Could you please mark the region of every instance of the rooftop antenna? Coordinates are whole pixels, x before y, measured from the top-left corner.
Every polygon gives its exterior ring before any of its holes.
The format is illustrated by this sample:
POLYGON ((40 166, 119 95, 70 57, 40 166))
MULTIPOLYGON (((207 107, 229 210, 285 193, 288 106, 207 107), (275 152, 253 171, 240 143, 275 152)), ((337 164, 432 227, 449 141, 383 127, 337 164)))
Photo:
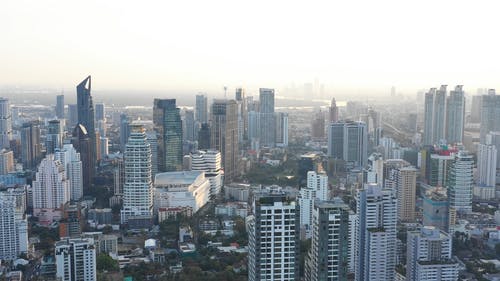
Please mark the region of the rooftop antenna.
POLYGON ((224 86, 224 98, 227 99, 227 86, 224 86))

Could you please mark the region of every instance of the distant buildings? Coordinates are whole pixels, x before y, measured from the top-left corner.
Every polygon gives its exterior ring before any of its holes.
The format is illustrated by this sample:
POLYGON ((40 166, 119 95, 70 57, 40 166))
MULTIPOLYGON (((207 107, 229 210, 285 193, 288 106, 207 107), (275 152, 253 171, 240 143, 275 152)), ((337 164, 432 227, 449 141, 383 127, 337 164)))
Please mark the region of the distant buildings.
POLYGON ((335 98, 332 98, 331 104, 329 110, 329 123, 335 123, 339 121, 339 110, 336 104, 336 102, 335 98))
POLYGON ((0 148, 9 148, 10 146, 10 141, 12 138, 12 118, 9 100, 6 98, 0 98, 0 148))
POLYGON ((289 127, 288 120, 288 113, 278 112, 276 114, 275 112, 276 124, 276 146, 279 147, 288 147, 289 140, 289 136, 288 127, 289 127))
POLYGON ((364 167, 367 163, 367 158, 368 136, 366 124, 364 122, 342 121, 329 124, 328 139, 328 156, 337 159, 341 159, 355 167, 364 167))
POLYGON ((55 111, 56 109, 56 115, 57 119, 64 119, 65 117, 65 110, 64 95, 61 94, 56 96, 56 106, 55 111))
POLYGON ((22 124, 21 133, 21 158, 24 169, 30 170, 34 170, 42 157, 42 149, 40 128, 39 123, 34 121, 32 122, 22 124))
POLYGON ((496 146, 491 144, 478 144, 478 150, 477 155, 478 163, 477 161, 478 181, 478 185, 489 186, 495 187, 496 183, 497 158, 498 152, 496 146))
POLYGON ((77 281, 75 280, 90 281, 96 280, 97 277, 96 272, 96 251, 93 238, 76 238, 74 239, 68 239, 57 242, 55 246, 56 268, 56 277, 62 280, 77 281))
POLYGON ((500 122, 497 121, 500 120, 500 95, 496 95, 495 90, 491 89, 488 93, 488 95, 483 95, 481 98, 482 102, 481 103, 481 116, 480 135, 480 139, 481 143, 485 143, 486 139, 486 135, 492 131, 500 131, 500 122))
POLYGON ((5 175, 9 173, 14 172, 15 170, 14 154, 12 150, 1 149, 0 152, 0 175, 5 175))
POLYGON ((208 122, 208 100, 206 96, 207 95, 200 94, 196 95, 195 112, 195 121, 199 122, 201 124, 207 124, 208 122))
POLYGON ((56 119, 54 120, 50 120, 48 125, 45 144, 47 154, 51 154, 55 152, 56 149, 62 148, 63 144, 63 127, 60 120, 56 119))
POLYGON ((275 112, 274 89, 259 88, 260 114, 260 142, 261 146, 274 147, 276 143, 275 112))
POLYGON ((176 99, 154 99, 153 118, 154 127, 157 134, 158 146, 158 172, 179 171, 182 169, 182 159, 183 155, 182 142, 182 125, 180 113, 180 109, 176 105, 176 99))

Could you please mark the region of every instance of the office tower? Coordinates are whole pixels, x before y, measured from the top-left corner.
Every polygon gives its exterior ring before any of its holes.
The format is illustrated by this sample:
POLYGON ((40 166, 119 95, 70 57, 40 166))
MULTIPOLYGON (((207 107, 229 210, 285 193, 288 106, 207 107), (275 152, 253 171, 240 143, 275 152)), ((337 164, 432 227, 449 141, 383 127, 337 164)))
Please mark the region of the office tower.
POLYGON ((56 109, 56 115, 57 119, 63 119, 65 118, 65 114, 64 105, 65 107, 64 100, 64 95, 61 94, 56 96, 56 106, 55 111, 56 109))
POLYGON ((12 118, 9 100, 6 98, 0 98, 0 148, 9 148, 10 146, 10 141, 12 138, 12 118))
POLYGON ((448 143, 462 143, 463 141, 464 130, 465 116, 465 99, 464 92, 461 85, 457 85, 454 91, 450 91, 450 95, 446 98, 446 139, 448 143))
POLYGON ((96 122, 101 120, 105 120, 105 104, 103 103, 96 103, 95 108, 95 120, 96 122))
POLYGON ((9 173, 14 172, 15 170, 14 154, 12 150, 1 149, 0 152, 0 175, 5 175, 9 173))
POLYGON ((43 159, 38 168, 36 175, 36 179, 33 183, 33 197, 34 203, 35 214, 42 212, 46 209, 52 210, 61 208, 64 204, 70 200, 70 182, 67 178, 64 164, 60 160, 56 160, 53 154, 49 154, 43 159))
POLYGON ((203 94, 198 94, 200 95, 196 95, 195 114, 195 121, 197 121, 201 124, 206 123, 208 123, 208 101, 207 96, 203 94))
POLYGON ((100 147, 99 148, 100 155, 99 159, 104 159, 109 154, 109 150, 108 145, 109 147, 109 141, 107 137, 100 137, 99 140, 100 140, 99 143, 100 147))
POLYGON ((416 196, 416 188, 417 170, 413 167, 405 167, 397 170, 398 178, 397 188, 398 208, 398 220, 405 222, 414 222, 416 218, 415 210, 416 196))
POLYGON ((276 141, 275 118, 275 104, 274 97, 275 99, 274 89, 259 88, 259 92, 260 112, 260 142, 261 146, 274 147, 276 141))
POLYGON ((59 237, 74 237, 78 236, 82 234, 82 221, 83 217, 81 215, 81 206, 68 202, 62 207, 62 216, 59 222, 59 237))
POLYGON ((125 114, 121 114, 120 117, 120 147, 122 154, 125 150, 126 144, 130 135, 130 126, 127 115, 125 114))
POLYGON ((21 156, 23 167, 24 169, 31 170, 35 169, 42 156, 42 147, 40 139, 40 127, 38 122, 31 122, 29 123, 23 123, 21 130, 21 156))
POLYGON ((312 219, 314 203, 316 200, 320 200, 324 201, 329 199, 328 188, 328 176, 324 174, 319 174, 314 171, 307 171, 307 186, 300 189, 299 193, 300 195, 299 200, 300 210, 301 208, 300 217, 300 225, 301 229, 304 233, 306 238, 310 238, 312 233, 312 219))
POLYGON ((191 154, 191 170, 196 171, 201 171, 205 172, 205 177, 209 178, 210 184, 210 198, 214 198, 220 193, 223 183, 222 159, 221 152, 213 150, 208 150, 204 151, 200 150, 200 151, 191 154))
MULTIPOLYGON (((77 87, 77 91, 78 123, 83 126, 86 130, 90 141, 90 153, 89 157, 90 163, 90 167, 94 170, 96 166, 97 152, 97 144, 95 126, 94 112, 94 108, 91 93, 91 76, 89 76, 81 82, 77 87)), ((81 151, 78 152, 82 153, 81 151)))
POLYGON ((446 105, 446 85, 442 85, 440 89, 432 88, 425 95, 424 123, 424 144, 429 145, 436 144, 441 140, 445 139, 446 129, 445 131, 446 111, 445 113, 446 105))
POLYGON ((337 159, 341 159, 356 167, 367 165, 367 146, 368 144, 366 123, 361 122, 345 121, 341 121, 336 123, 331 123, 329 127, 328 138, 328 156, 337 159))
POLYGON ((123 188, 125 181, 125 167, 123 158, 117 158, 115 164, 115 166, 113 170, 114 178, 114 195, 123 195, 123 188))
POLYGON ((260 113, 256 111, 249 111, 248 114, 248 138, 250 141, 255 140, 260 140, 260 127, 261 129, 260 122, 260 113))
POLYGON ((494 90, 487 95, 483 95, 481 99, 482 99, 481 106, 481 113, 480 136, 480 142, 485 144, 486 135, 492 131, 500 131, 500 122, 497 121, 500 120, 500 95, 495 95, 494 90))
POLYGON ((193 110, 186 110, 184 111, 183 130, 184 130, 183 135, 186 141, 193 142, 198 139, 197 138, 197 131, 198 131, 195 125, 194 112, 193 110))
POLYGON ((356 200, 357 206, 356 238, 355 281, 394 280, 394 270, 396 259, 396 201, 396 197, 393 190, 383 189, 379 186, 367 184, 364 188, 358 191, 356 200))
POLYGON ((478 180, 478 184, 482 186, 495 186, 496 184, 497 157, 498 153, 497 149, 495 145, 487 144, 478 144, 477 161, 478 180))
POLYGON ((481 109, 482 105, 481 104, 482 96, 478 94, 479 95, 476 95, 472 96, 471 109, 470 122, 473 123, 480 123, 481 117, 481 109))
POLYGON ((311 243, 311 247, 306 258, 305 267, 305 281, 311 281, 330 280, 347 281, 348 264, 348 255, 349 241, 348 237, 349 227, 349 207, 339 199, 336 201, 316 201, 313 213, 313 230, 311 243))
POLYGON ((76 201, 80 200, 83 195, 83 167, 82 162, 80 159, 80 155, 73 146, 72 144, 65 144, 63 148, 56 150, 54 155, 55 159, 60 161, 63 165, 66 173, 66 177, 69 181, 70 189, 70 196, 71 200, 76 201))
POLYGON ((123 189, 124 194, 123 201, 123 207, 121 211, 121 223, 124 224, 128 223, 130 219, 143 217, 151 219, 153 203, 153 193, 151 163, 151 151, 144 128, 139 125, 132 125, 130 138, 126 146, 124 159, 125 169, 125 181, 123 189))
POLYGON ((28 248, 27 222, 24 216, 24 212, 20 213, 17 212, 16 203, 5 191, 0 194, 0 259, 11 261, 16 259, 22 252, 27 252, 28 248))
POLYGON ((238 126, 237 121, 237 103, 233 100, 214 100, 211 110, 211 149, 217 150, 221 152, 224 171, 224 178, 227 183, 232 182, 233 179, 238 176, 239 154, 238 126))
POLYGON ((55 248, 56 268, 56 277, 61 280, 70 281, 93 281, 97 280, 96 267, 96 251, 93 238, 76 238, 74 239, 67 239, 56 242, 55 248))
POLYGON ((276 113, 276 146, 279 147, 288 147, 288 113, 287 113, 280 112, 276 113))
POLYGON ((211 132, 210 127, 208 123, 203 123, 201 126, 201 127, 198 134, 198 149, 203 150, 205 150, 210 149, 211 145, 211 132))
POLYGON ((332 98, 331 104, 329 110, 329 123, 335 123, 339 121, 339 110, 336 104, 336 102, 335 98, 332 98))
POLYGON ((235 100, 237 101, 238 105, 238 118, 239 138, 240 142, 242 142, 248 139, 248 114, 247 99, 245 95, 245 90, 242 88, 237 88, 235 94, 235 100))
POLYGON ((286 193, 280 191, 262 190, 255 193, 252 202, 252 206, 251 215, 246 218, 247 229, 249 237, 248 270, 248 281, 269 280, 299 280, 299 265, 300 243, 298 226, 299 224, 299 207, 293 198, 288 197, 286 193))
POLYGON ((176 99, 154 99, 153 117, 154 127, 157 133, 158 143, 158 172, 175 171, 180 171, 182 168, 182 159, 183 155, 182 144, 182 125, 180 113, 180 109, 176 105, 176 99))
POLYGON ((473 177, 473 169, 474 163, 472 155, 465 151, 459 151, 454 160, 449 168, 446 183, 448 191, 449 206, 458 212, 463 212, 468 213, 472 212, 472 199, 473 177))
POLYGON ((68 127, 66 128, 74 128, 78 123, 78 108, 77 104, 68 104, 68 127))
POLYGON ((426 192, 423 198, 423 225, 428 226, 433 226, 443 231, 447 232, 449 228, 449 223, 448 219, 449 213, 449 204, 448 199, 446 194, 446 190, 442 189, 434 189, 426 192))
POLYGON ((432 281, 453 281, 458 280, 459 267, 458 263, 452 260, 452 237, 447 233, 432 226, 425 226, 413 231, 408 231, 407 238, 407 253, 406 280, 411 281, 423 280, 432 281))
POLYGON ((152 177, 153 181, 155 176, 158 172, 158 143, 157 136, 155 132, 147 132, 147 140, 150 145, 151 152, 152 156, 151 161, 152 177))
POLYGON ((46 150, 47 154, 52 154, 58 149, 62 147, 63 143, 63 129, 61 123, 61 121, 57 119, 53 120, 50 120, 48 124, 45 146, 46 146, 46 150))
POLYGON ((94 175, 95 170, 92 161, 91 139, 90 138, 85 127, 79 123, 73 130, 72 139, 72 145, 80 155, 80 159, 82 163, 83 192, 84 195, 89 193, 92 186, 94 175))
POLYGON ((97 133, 98 133, 100 137, 106 137, 107 133, 106 120, 99 120, 96 122, 97 128, 97 133))
POLYGON ((323 113, 324 112, 319 111, 314 117, 312 121, 311 128, 311 136, 313 140, 323 140, 325 137, 325 117, 323 113))

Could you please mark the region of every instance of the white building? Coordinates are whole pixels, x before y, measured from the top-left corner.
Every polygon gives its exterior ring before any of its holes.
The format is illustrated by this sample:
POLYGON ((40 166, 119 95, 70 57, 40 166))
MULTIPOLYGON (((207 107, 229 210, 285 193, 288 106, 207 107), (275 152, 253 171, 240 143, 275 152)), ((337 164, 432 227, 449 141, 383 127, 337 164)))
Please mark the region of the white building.
POLYGON ((70 199, 76 201, 80 200, 83 195, 82 165, 80 158, 80 154, 75 149, 72 144, 65 144, 62 149, 56 150, 55 155, 55 159, 60 161, 64 165, 66 172, 66 176, 70 183, 70 199))
POLYGON ((312 216, 314 205, 314 200, 320 200, 324 201, 328 200, 328 177, 324 174, 318 174, 312 170, 307 173, 307 187, 301 188, 299 192, 300 194, 299 203, 301 211, 300 212, 300 222, 301 230, 303 229, 306 238, 311 238, 311 228, 312 216))
POLYGON ((355 253, 356 257, 355 262, 355 281, 361 281, 394 280, 394 269, 396 261, 396 228, 397 214, 396 197, 394 190, 384 189, 376 185, 368 184, 357 192, 357 212, 355 253))
POLYGON ((450 203, 450 207, 459 212, 464 212, 468 213, 472 212, 473 175, 473 168, 474 164, 473 157, 465 151, 459 151, 450 167, 447 178, 448 198, 450 203))
POLYGON ((151 163, 151 152, 150 145, 147 139, 144 128, 140 125, 132 125, 131 132, 127 143, 124 157, 125 175, 125 181, 123 189, 123 207, 121 211, 121 223, 126 224, 131 217, 152 217, 153 197, 152 172, 151 163))
POLYGON ((406 281, 426 280, 431 281, 451 281, 458 280, 458 263, 452 261, 452 239, 450 235, 431 226, 425 226, 418 230, 408 232, 407 245, 407 254, 406 281))
POLYGON ((66 202, 70 201, 70 182, 67 178, 64 164, 59 160, 54 159, 54 154, 49 154, 41 161, 36 174, 36 179, 33 183, 33 199, 34 215, 38 216, 43 212, 56 209, 60 209, 66 202))
POLYGON ((194 214, 209 201, 210 189, 210 181, 205 177, 204 172, 198 171, 182 171, 180 172, 172 172, 158 173, 155 178, 154 191, 154 207, 155 213, 160 208, 185 207, 191 207, 194 214))
POLYGON ((199 151, 195 153, 191 154, 191 170, 196 171, 201 171, 205 172, 205 176, 210 182, 210 197, 213 198, 219 194, 223 185, 223 176, 222 163, 221 152, 214 150, 208 150, 204 151, 199 151))
POLYGON ((495 145, 479 144, 478 147, 477 157, 478 161, 477 165, 478 177, 478 181, 477 181, 479 185, 490 186, 495 186, 496 182, 497 157, 497 153, 498 153, 497 149, 495 145))
POLYGON ((96 271, 96 251, 93 238, 79 238, 77 239, 69 239, 56 242, 55 248, 56 266, 56 278, 66 281, 93 281, 97 280, 96 271))
POLYGON ((247 229, 249 237, 248 268, 248 281, 269 280, 276 281, 281 280, 286 281, 299 280, 299 247, 300 242, 298 224, 299 226, 298 206, 294 200, 281 191, 263 190, 255 193, 252 202, 252 206, 251 215, 246 218, 247 229))
POLYGON ((17 208, 15 199, 9 194, 2 192, 0 195, 0 260, 13 260, 17 258, 19 254, 28 252, 28 225, 24 214, 20 215, 17 208))

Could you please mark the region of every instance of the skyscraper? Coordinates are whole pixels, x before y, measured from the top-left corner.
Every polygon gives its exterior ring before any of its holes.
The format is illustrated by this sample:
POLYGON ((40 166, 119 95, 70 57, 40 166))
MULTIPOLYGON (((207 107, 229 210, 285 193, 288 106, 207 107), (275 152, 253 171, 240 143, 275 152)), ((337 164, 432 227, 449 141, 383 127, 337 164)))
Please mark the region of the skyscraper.
POLYGON ((314 171, 307 171, 307 187, 301 188, 299 192, 300 196, 299 198, 300 212, 300 225, 301 229, 304 233, 306 238, 310 238, 312 233, 312 220, 314 203, 316 200, 320 200, 324 201, 329 199, 328 188, 328 177, 324 174, 318 174, 314 171))
POLYGON ((198 149, 203 150, 205 150, 210 149, 211 145, 211 134, 210 128, 208 123, 203 123, 201 126, 201 127, 198 134, 198 149))
POLYGON ((38 122, 32 122, 28 123, 23 123, 21 130, 21 156, 22 162, 24 169, 35 169, 42 156, 42 147, 40 137, 40 127, 38 122))
POLYGON ((130 135, 130 130, 129 126, 130 126, 128 118, 126 114, 121 114, 120 117, 120 148, 123 153, 125 150, 126 144, 130 135))
POLYGON ((9 148, 10 146, 10 141, 12 137, 12 118, 9 100, 6 98, 0 98, 0 148, 9 148))
POLYGON ((347 270, 349 239, 348 240, 349 224, 349 207, 339 199, 335 201, 317 201, 315 204, 313 214, 311 247, 306 258, 305 267, 305 281, 333 280, 338 281, 347 281, 347 270))
POLYGON ((92 160, 91 147, 91 141, 86 129, 83 125, 79 124, 73 129, 72 140, 72 145, 80 155, 80 159, 82 163, 83 192, 84 195, 89 193, 92 186, 94 175, 94 168, 92 160))
POLYGON ((459 151, 448 170, 448 174, 446 182, 446 186, 448 190, 448 198, 450 203, 449 206, 455 211, 468 213, 472 212, 472 200, 473 178, 473 169, 474 163, 472 155, 465 151, 459 151))
POLYGON ((341 159, 356 167, 367 165, 367 147, 368 143, 366 126, 365 122, 341 121, 336 123, 331 123, 329 127, 328 138, 328 156, 337 159, 341 159))
POLYGON ((413 167, 404 167, 397 170, 398 179, 397 185, 398 211, 398 220, 405 222, 414 222, 416 218, 415 210, 416 196, 416 188, 417 170, 413 167))
POLYGON ((82 162, 80 159, 80 155, 73 146, 72 144, 65 144, 63 148, 55 151, 55 159, 61 161, 65 168, 66 176, 70 183, 70 196, 71 200, 76 201, 80 200, 83 195, 83 175, 82 162))
POLYGON ((176 171, 180 171, 182 167, 183 150, 182 149, 182 123, 180 114, 180 110, 176 105, 176 99, 154 99, 153 118, 154 126, 158 139, 158 172, 176 171))
POLYGON ((77 104, 68 104, 68 119, 67 128, 74 128, 78 123, 78 109, 77 104))
POLYGON ((482 95, 481 117, 480 134, 480 139, 481 143, 485 143, 486 135, 492 131, 500 131, 500 122, 497 121, 500 120, 500 95, 496 95, 493 89, 488 95, 482 95))
POLYGON ((336 102, 335 98, 332 98, 331 104, 329 110, 329 123, 334 123, 338 121, 339 121, 338 114, 339 110, 336 104, 336 102))
POLYGON ((78 238, 76 239, 67 239, 56 242, 55 248, 56 268, 56 277, 61 280, 74 281, 92 281, 97 280, 96 267, 96 251, 93 238, 78 238))
POLYGON ((281 112, 277 112, 275 115, 276 123, 276 146, 279 147, 288 147, 288 117, 288 113, 281 112))
POLYGON ((446 105, 446 85, 442 85, 440 89, 432 88, 425 94, 424 127, 424 144, 430 145, 438 143, 440 140, 445 139, 446 129, 445 131, 446 111, 445 113, 446 105))
POLYGON ((445 190, 434 189, 426 192, 423 198, 423 225, 428 226, 433 226, 443 231, 447 232, 449 228, 449 202, 445 190))
POLYGON ((90 167, 95 170, 97 156, 96 154, 97 150, 96 146, 97 144, 95 128, 94 109, 91 93, 91 76, 89 76, 85 79, 76 87, 77 91, 77 99, 78 119, 78 123, 85 128, 87 133, 90 140, 90 167))
POLYGON ((0 152, 0 175, 4 175, 15 171, 15 169, 14 154, 12 150, 1 149, 0 152))
POLYGON ((450 91, 450 95, 446 98, 446 139, 448 143, 462 143, 463 141, 464 130, 465 116, 465 99, 464 92, 461 85, 457 85, 454 91, 450 91))
POLYGON ((200 95, 196 95, 195 114, 195 121, 197 121, 201 124, 206 123, 208 123, 208 100, 205 94, 198 94, 200 95))
POLYGON ((312 121, 311 128, 311 136, 313 140, 324 140, 325 138, 325 117, 323 113, 324 112, 319 111, 314 117, 312 121))
POLYGON ((286 193, 279 191, 262 190, 253 194, 251 215, 246 218, 249 239, 248 268, 248 281, 269 280, 285 280, 283 281, 299 280, 299 267, 300 243, 298 226, 299 224, 299 208, 294 199, 289 197, 286 193))
POLYGON ((152 172, 151 169, 151 151, 144 128, 139 125, 132 125, 131 132, 125 151, 125 181, 123 190, 124 194, 123 201, 123 207, 121 211, 121 223, 126 224, 133 218, 152 218, 153 198, 152 172))
POLYGON ((478 94, 479 95, 476 95, 472 96, 471 109, 471 113, 470 118, 471 118, 470 122, 473 123, 479 123, 481 119, 481 110, 482 96, 478 94))
POLYGON ((238 175, 239 155, 238 125, 237 118, 237 104, 235 100, 214 100, 211 110, 211 142, 210 140, 211 149, 217 150, 221 152, 224 172, 224 180, 229 183, 238 175))
POLYGON ((260 111, 260 142, 261 146, 274 147, 276 143, 275 117, 274 89, 261 88, 259 91, 260 111))
POLYGON ((198 139, 197 138, 198 129, 196 128, 194 116, 194 111, 190 110, 186 110, 184 111, 183 130, 183 135, 186 141, 193 142, 198 139))
POLYGON ((238 107, 238 122, 239 138, 240 142, 242 142, 248 139, 248 116, 247 99, 245 96, 245 90, 242 88, 237 88, 235 94, 235 100, 237 101, 238 107))
POLYGON ((221 190, 223 183, 222 160, 220 151, 211 150, 201 151, 191 154, 191 170, 196 171, 201 171, 205 172, 205 177, 209 178, 210 184, 210 198, 213 198, 219 194, 221 190))
POLYGON ((65 118, 65 114, 64 105, 65 107, 64 100, 64 95, 61 94, 56 96, 56 115, 57 119, 63 119, 65 118))
POLYGON ((101 120, 105 120, 105 104, 103 103, 96 103, 95 108, 95 120, 96 122, 101 120))
POLYGON ((479 185, 488 186, 495 186, 496 184, 497 157, 498 152, 495 145, 487 144, 478 144, 477 160, 478 182, 479 185))
POLYGON ((64 164, 60 160, 56 160, 53 154, 49 154, 43 159, 38 168, 36 175, 36 179, 33 183, 33 203, 35 217, 39 213, 46 209, 60 209, 66 202, 70 201, 70 182, 67 178, 64 164))
POLYGON ((158 172, 158 142, 156 132, 149 132, 145 135, 147 135, 147 140, 150 145, 151 152, 152 156, 151 161, 152 179, 154 180, 155 176, 158 172))
POLYGON ((387 189, 383 189, 376 185, 368 184, 358 191, 356 200, 357 206, 357 217, 355 239, 356 239, 355 277, 355 281, 394 280, 394 269, 396 262, 396 197, 393 190, 387 189))
POLYGON ((11 199, 13 198, 3 191, 0 195, 0 259, 9 261, 14 260, 23 252, 27 252, 28 248, 27 222, 23 212, 19 214, 16 209, 16 201, 11 199))
POLYGON ((50 120, 48 125, 46 139, 46 150, 47 154, 51 154, 55 152, 55 150, 61 148, 63 144, 63 130, 60 119, 56 119, 54 120, 50 120))
POLYGON ((453 281, 458 280, 459 267, 458 263, 452 261, 452 236, 431 226, 425 226, 417 230, 407 232, 407 255, 406 280, 411 281, 425 280, 432 281, 453 281))

